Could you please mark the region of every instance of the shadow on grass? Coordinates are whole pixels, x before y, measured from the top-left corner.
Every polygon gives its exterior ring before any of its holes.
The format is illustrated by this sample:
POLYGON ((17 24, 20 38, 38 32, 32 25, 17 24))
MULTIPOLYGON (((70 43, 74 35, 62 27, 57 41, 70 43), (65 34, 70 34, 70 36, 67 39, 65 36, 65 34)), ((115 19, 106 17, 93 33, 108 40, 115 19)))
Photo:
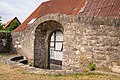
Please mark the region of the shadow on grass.
POLYGON ((106 75, 104 74, 91 72, 85 72, 87 73, 83 72, 83 73, 79 73, 69 74, 55 74, 52 76, 57 77, 64 77, 71 76, 76 78, 80 76, 85 76, 98 75, 106 75))

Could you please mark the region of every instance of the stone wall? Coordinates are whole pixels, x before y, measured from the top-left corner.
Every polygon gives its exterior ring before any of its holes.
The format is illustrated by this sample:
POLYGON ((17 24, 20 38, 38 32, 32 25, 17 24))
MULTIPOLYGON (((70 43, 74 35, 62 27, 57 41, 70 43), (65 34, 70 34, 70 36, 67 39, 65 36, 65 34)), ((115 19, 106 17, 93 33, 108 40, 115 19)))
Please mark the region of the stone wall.
MULTIPOLYGON (((67 70, 68 69, 77 69, 87 67, 90 63, 95 64, 96 64, 97 68, 111 69, 112 66, 120 66, 119 60, 120 54, 120 49, 119 51, 120 45, 119 46, 120 42, 120 20, 116 19, 104 19, 89 17, 82 17, 70 15, 54 14, 48 14, 38 19, 32 24, 31 24, 29 28, 22 32, 16 32, 12 33, 13 43, 15 50, 19 53, 25 56, 29 59, 30 59, 30 62, 34 62, 34 60, 37 60, 39 62, 35 63, 39 65, 39 63, 42 57, 44 58, 45 55, 43 53, 40 57, 41 52, 36 51, 39 50, 36 48, 35 47, 37 44, 34 43, 37 38, 39 38, 40 35, 35 32, 37 31, 35 30, 40 30, 44 27, 45 29, 45 26, 42 26, 40 29, 36 29, 42 24, 43 23, 50 25, 46 22, 52 21, 50 20, 55 21, 60 23, 64 30, 63 31, 64 36, 63 49, 63 56, 62 65, 63 69, 67 70), (35 58, 34 54, 37 53, 38 55, 36 59, 33 58, 35 58), (36 37, 35 33, 36 34, 38 35, 36 37)), ((43 45, 38 45, 38 48, 39 48, 43 51, 46 51, 42 49, 45 49, 43 45)), ((48 31, 47 29, 47 33, 49 33, 50 29, 52 32, 52 28, 51 27, 48 31)), ((44 44, 46 39, 47 40, 49 38, 45 38, 43 41, 44 44)), ((43 36, 42 35, 41 40, 43 36)), ((38 43, 40 42, 39 40, 38 43)))
POLYGON ((12 53, 16 53, 24 56, 25 57, 33 64, 34 54, 33 56, 34 52, 34 26, 31 30, 31 28, 29 28, 26 30, 22 32, 12 32, 12 46, 13 44, 12 49, 12 53))
MULTIPOLYGON (((81 42, 78 41, 76 41, 80 43, 77 45, 82 45, 79 48, 82 52, 86 54, 87 55, 85 55, 90 62, 91 63, 95 63, 97 66, 97 68, 108 69, 108 70, 112 68, 114 66, 120 66, 120 62, 119 64, 120 58, 119 59, 120 55, 120 49, 119 51, 120 45, 120 20, 118 19, 101 19, 97 18, 83 17, 79 17, 79 20, 82 25, 83 23, 84 28, 83 37, 81 42)), ((78 36, 76 40, 82 39, 78 36)))
POLYGON ((11 49, 11 41, 12 43, 11 37, 11 33, 5 32, 0 32, 0 53, 9 53, 11 49))

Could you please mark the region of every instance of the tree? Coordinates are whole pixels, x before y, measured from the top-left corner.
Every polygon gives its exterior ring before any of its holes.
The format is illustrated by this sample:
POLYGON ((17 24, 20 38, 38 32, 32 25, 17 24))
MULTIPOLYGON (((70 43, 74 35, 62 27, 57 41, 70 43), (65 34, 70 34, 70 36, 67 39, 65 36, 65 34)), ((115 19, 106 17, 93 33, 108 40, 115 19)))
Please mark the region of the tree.
POLYGON ((0 18, 0 30, 2 30, 4 29, 3 26, 6 25, 1 22, 2 20, 1 19, 1 15, 0 18))
POLYGON ((3 21, 1 19, 1 15, 0 17, 0 21, 3 21))

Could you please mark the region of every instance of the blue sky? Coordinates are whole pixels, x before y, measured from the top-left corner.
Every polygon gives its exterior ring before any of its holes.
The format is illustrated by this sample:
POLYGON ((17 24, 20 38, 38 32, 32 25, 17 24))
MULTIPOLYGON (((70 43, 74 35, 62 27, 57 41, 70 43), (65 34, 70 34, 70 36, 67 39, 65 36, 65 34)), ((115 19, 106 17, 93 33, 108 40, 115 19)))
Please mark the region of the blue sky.
POLYGON ((2 22, 5 23, 15 17, 19 17, 17 18, 22 22, 37 8, 42 2, 49 1, 47 0, 0 0, 0 15, 2 18, 2 22))

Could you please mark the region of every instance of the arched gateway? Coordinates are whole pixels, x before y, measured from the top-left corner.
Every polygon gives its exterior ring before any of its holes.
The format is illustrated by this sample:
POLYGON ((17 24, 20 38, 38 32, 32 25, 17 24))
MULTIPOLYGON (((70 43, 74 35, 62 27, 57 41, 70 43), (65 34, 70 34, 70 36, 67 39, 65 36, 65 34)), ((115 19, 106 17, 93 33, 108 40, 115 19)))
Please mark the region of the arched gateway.
POLYGON ((46 21, 42 23, 36 28, 35 35, 34 50, 34 66, 37 67, 45 69, 63 69, 61 68, 62 64, 62 56, 63 52, 62 54, 63 44, 63 29, 62 25, 58 22, 54 21, 46 21))

